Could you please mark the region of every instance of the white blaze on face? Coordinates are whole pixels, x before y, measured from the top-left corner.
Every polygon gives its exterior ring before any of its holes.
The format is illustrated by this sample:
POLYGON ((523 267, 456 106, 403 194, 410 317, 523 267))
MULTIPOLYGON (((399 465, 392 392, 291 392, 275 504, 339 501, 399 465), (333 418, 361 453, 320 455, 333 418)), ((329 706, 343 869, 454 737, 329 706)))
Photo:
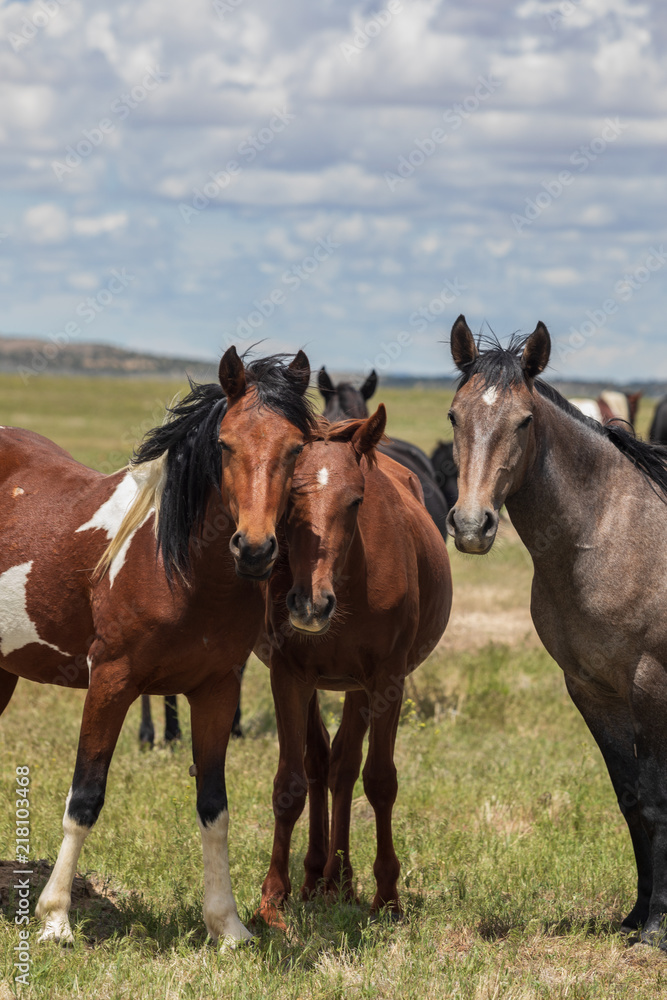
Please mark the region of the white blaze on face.
POLYGON ((197 818, 202 840, 204 871, 204 895, 203 914, 208 933, 214 941, 225 940, 232 944, 252 938, 252 936, 239 919, 236 905, 232 890, 229 868, 227 839, 228 835, 229 812, 224 809, 212 823, 205 825, 197 818))
POLYGON ((71 659, 71 655, 39 637, 36 626, 30 618, 27 609, 27 580, 33 565, 33 560, 10 568, 0 575, 0 652, 5 656, 31 643, 38 643, 46 646, 71 659))
POLYGON ((320 488, 324 488, 328 484, 329 476, 329 472, 326 467, 322 467, 317 474, 317 481, 320 487, 320 488))
MULTIPOLYGON (((136 498, 139 488, 137 479, 132 472, 127 472, 107 501, 100 506, 90 519, 75 531, 79 532, 91 529, 101 529, 105 531, 108 541, 112 541, 119 529, 123 519, 136 498)), ((129 548, 136 532, 151 515, 152 510, 138 527, 127 539, 113 560, 109 568, 109 580, 111 587, 117 575, 124 564, 129 548)))
POLYGON ((492 405, 495 401, 497 397, 497 387, 491 386, 483 393, 482 398, 487 405, 492 405))

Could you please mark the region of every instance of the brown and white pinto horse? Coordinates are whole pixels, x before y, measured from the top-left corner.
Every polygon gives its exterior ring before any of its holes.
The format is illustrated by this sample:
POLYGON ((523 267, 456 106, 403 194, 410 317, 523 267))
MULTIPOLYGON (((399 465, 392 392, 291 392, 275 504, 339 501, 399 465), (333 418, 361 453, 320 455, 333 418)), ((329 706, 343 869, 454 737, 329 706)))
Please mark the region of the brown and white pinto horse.
POLYGON ((644 443, 614 424, 603 426, 588 418, 539 377, 549 360, 551 338, 541 322, 525 342, 514 340, 505 350, 497 343, 480 352, 462 315, 451 330, 452 357, 462 374, 450 411, 459 471, 459 497, 449 516, 449 527, 460 551, 483 554, 489 551, 497 534, 498 512, 503 504, 534 562, 530 613, 541 641, 563 670, 567 689, 599 746, 630 834, 637 864, 637 899, 620 930, 640 933, 643 941, 667 948, 667 488, 667 450, 644 443))
POLYGON ((377 852, 374 871, 378 886, 372 906, 399 912, 397 883, 400 867, 392 842, 392 811, 398 788, 393 755, 405 678, 431 653, 446 627, 452 600, 451 574, 445 544, 425 508, 416 476, 375 449, 383 434, 387 415, 382 404, 372 417, 331 425, 322 420, 313 443, 307 446, 298 460, 285 521, 289 561, 281 560, 268 585, 267 634, 255 650, 270 666, 281 753, 273 793, 275 831, 270 867, 263 886, 260 914, 267 922, 282 925, 278 909, 291 891, 288 868, 291 833, 309 795, 310 805, 310 839, 305 864, 304 899, 321 888, 331 891, 342 885, 347 896, 353 891, 349 852, 350 810, 354 784, 361 768, 363 738, 370 725, 368 754, 363 773, 364 787, 376 816, 377 852), (346 691, 342 721, 329 754, 329 739, 318 712, 317 689, 346 691), (328 785, 332 793, 332 823, 329 837, 328 785))
POLYGON ((239 692, 238 669, 251 650, 264 619, 265 598, 258 581, 267 579, 277 558, 276 524, 285 509, 297 456, 309 436, 313 419, 305 395, 311 369, 302 351, 288 364, 281 358, 260 359, 245 367, 232 347, 220 363, 220 385, 193 386, 190 395, 172 410, 172 419, 149 434, 131 467, 106 477, 79 464, 55 444, 29 431, 7 428, 0 431, 0 711, 8 704, 18 678, 87 688, 76 765, 63 819, 64 837, 56 864, 35 911, 45 924, 40 940, 73 940, 68 917, 72 881, 82 846, 102 808, 109 765, 127 709, 140 694, 184 693, 190 702, 197 785, 197 812, 204 857, 204 917, 210 937, 242 940, 250 936, 238 917, 230 881, 227 848, 228 812, 224 770, 226 749, 239 692))

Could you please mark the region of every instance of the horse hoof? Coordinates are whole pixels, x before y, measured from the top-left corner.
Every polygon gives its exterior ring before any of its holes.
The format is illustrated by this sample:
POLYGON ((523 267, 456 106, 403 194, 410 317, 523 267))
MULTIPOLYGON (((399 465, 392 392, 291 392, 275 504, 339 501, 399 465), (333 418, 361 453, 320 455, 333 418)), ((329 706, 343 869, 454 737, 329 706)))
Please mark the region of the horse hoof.
POLYGON ((642 931, 639 938, 641 943, 660 948, 660 949, 667 952, 667 930, 665 926, 666 922, 665 915, 659 915, 649 919, 642 931))
POLYGON ((63 918, 53 916, 46 919, 42 932, 37 939, 39 944, 52 941, 65 947, 74 945, 74 937, 67 917, 63 918))
POLYGON ((262 903, 255 912, 250 923, 253 928, 257 928, 261 924, 280 931, 284 933, 287 931, 287 925, 281 912, 278 905, 272 902, 262 903))

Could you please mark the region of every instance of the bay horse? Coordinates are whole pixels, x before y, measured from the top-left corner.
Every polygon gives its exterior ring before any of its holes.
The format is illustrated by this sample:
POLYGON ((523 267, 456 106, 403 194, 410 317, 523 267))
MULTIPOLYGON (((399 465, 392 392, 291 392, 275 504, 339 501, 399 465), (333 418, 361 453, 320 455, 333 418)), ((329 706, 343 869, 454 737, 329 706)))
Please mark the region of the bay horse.
POLYGON ((309 796, 310 832, 302 896, 307 899, 320 888, 352 894, 352 871, 349 852, 350 812, 353 788, 361 766, 363 737, 370 726, 367 760, 363 772, 364 789, 376 817, 377 853, 373 871, 378 885, 371 908, 400 912, 397 883, 400 867, 392 840, 392 812, 397 793, 397 777, 393 756, 405 679, 433 650, 447 625, 453 589, 446 546, 424 506, 415 475, 376 450, 385 428, 386 412, 382 403, 373 416, 331 425, 322 420, 298 460, 284 523, 288 558, 281 561, 268 584, 266 634, 254 651, 270 666, 280 749, 273 795, 275 824, 273 848, 258 915, 269 923, 284 927, 278 909, 290 893, 289 852, 292 830, 309 796), (319 715, 317 689, 346 691, 341 724, 329 753, 329 737, 319 715), (328 786, 332 793, 331 834, 328 822, 328 786))
MULTIPOLYGON (((411 471, 418 479, 421 485, 426 507, 446 543, 448 536, 446 522, 449 506, 441 484, 438 480, 432 464, 427 455, 415 445, 401 439, 392 437, 381 442, 378 446, 378 451, 388 456, 411 471)), ((325 403, 324 417, 331 422, 352 418, 369 417, 367 401, 376 391, 378 380, 374 369, 359 390, 350 383, 343 382, 335 386, 323 365, 318 374, 318 386, 325 403)))
POLYGON ((550 359, 550 336, 542 322, 524 342, 513 339, 505 350, 497 343, 480 352, 463 316, 455 321, 451 336, 452 357, 462 374, 450 411, 459 473, 459 499, 449 515, 449 529, 460 551, 483 554, 493 546, 502 504, 533 559, 531 615, 541 641, 564 672, 567 689, 601 750, 632 840, 637 868, 637 900, 620 928, 627 934, 641 929, 641 941, 666 947, 667 893, 667 596, 667 450, 641 442, 621 428, 590 420, 539 377, 550 359))
POLYGON ((75 768, 63 818, 64 838, 54 869, 37 905, 36 916, 45 922, 40 940, 70 941, 71 887, 82 845, 102 810, 109 764, 128 708, 140 694, 185 693, 191 706, 193 751, 197 788, 196 808, 204 861, 204 919, 210 937, 241 941, 251 936, 239 919, 230 881, 227 844, 228 808, 224 771, 226 749, 239 691, 238 667, 245 661, 263 624, 265 601, 259 582, 268 577, 279 555, 275 529, 287 502, 297 455, 310 435, 314 419, 305 395, 311 371, 302 351, 288 363, 281 356, 257 360, 246 367, 231 346, 221 359, 218 385, 197 385, 171 412, 169 422, 149 432, 131 467, 107 476, 82 466, 57 445, 29 431, 5 427, 0 433, 0 508, 3 544, 0 550, 0 712, 7 706, 19 677, 87 689, 75 768))

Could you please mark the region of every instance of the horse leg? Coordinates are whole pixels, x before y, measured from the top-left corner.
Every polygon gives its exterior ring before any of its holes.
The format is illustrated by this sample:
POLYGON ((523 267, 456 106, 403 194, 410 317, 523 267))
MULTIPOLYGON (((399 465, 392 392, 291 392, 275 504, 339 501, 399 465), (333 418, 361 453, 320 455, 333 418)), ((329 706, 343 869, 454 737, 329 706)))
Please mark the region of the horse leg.
POLYGON ((645 923, 648 917, 653 883, 651 844, 641 820, 639 801, 639 766, 634 754, 634 731, 630 712, 626 704, 619 699, 593 700, 586 688, 570 676, 566 676, 566 685, 573 702, 579 710, 601 751, 611 779, 621 812, 628 826, 633 846, 638 874, 637 887, 637 899, 631 911, 622 922, 621 932, 630 933, 645 923))
MULTIPOLYGON (((393 759, 395 741, 401 707, 403 688, 403 676, 398 681, 394 679, 385 690, 374 689, 370 704, 378 706, 371 713, 368 753, 363 772, 364 789, 375 814, 376 821, 377 849, 374 871, 377 887, 372 906, 373 913, 386 906, 396 915, 400 914, 397 882, 400 871, 400 865, 394 849, 392 830, 392 812, 398 789, 397 774, 393 759), (387 697, 390 690, 393 698, 387 697)), ((393 674, 402 675, 402 671, 396 670, 393 674)))
POLYGON ((345 898, 351 899, 353 895, 353 872, 350 859, 349 844, 351 809, 354 786, 360 771, 363 749, 363 739, 367 729, 370 716, 368 696, 365 691, 351 691, 346 694, 340 727, 333 741, 329 771, 329 784, 332 794, 331 834, 328 857, 324 872, 327 892, 341 892, 345 898))
MULTIPOLYGON (((241 710, 240 687, 239 689, 239 698, 232 725, 231 735, 235 738, 243 738, 244 734, 241 727, 241 710)), ((239 685, 241 682, 247 665, 245 662, 240 669, 239 674, 239 685)))
POLYGON ((309 838, 307 854, 304 860, 305 878, 301 891, 302 899, 309 900, 316 892, 324 874, 324 867, 327 860, 329 841, 328 777, 330 746, 329 734, 321 718, 319 707, 318 692, 314 691, 308 707, 308 713, 305 766, 308 785, 309 813, 309 838))
POLYGON ((73 937, 68 917, 71 901, 71 888, 82 846, 103 807, 108 770, 120 731, 128 709, 139 693, 127 680, 127 664, 122 660, 93 667, 91 681, 85 701, 76 762, 72 784, 67 797, 63 822, 64 837, 57 860, 49 880, 40 897, 35 912, 37 918, 44 921, 44 928, 38 940, 43 941, 53 940, 71 944, 73 937))
POLYGON ((279 741, 279 761, 273 788, 274 837, 269 869, 262 887, 262 896, 258 915, 268 923, 283 928, 284 924, 278 913, 278 909, 290 894, 289 855, 292 830, 304 807, 308 787, 304 763, 308 710, 313 688, 300 682, 291 673, 289 663, 282 660, 274 652, 272 656, 271 675, 279 741))
POLYGON ((141 697, 141 711, 142 713, 139 734, 140 745, 145 746, 152 749, 154 742, 154 729, 151 712, 150 701, 150 696, 143 694, 141 697))
POLYGON ((0 668, 0 715, 2 714, 9 703, 16 687, 18 679, 18 675, 12 674, 0 668))
POLYGON ((225 779, 225 761, 234 710, 238 701, 238 677, 231 671, 222 676, 216 675, 187 696, 191 710, 193 755, 196 771, 197 793, 197 819, 201 835, 204 870, 204 891, 203 914, 208 933, 215 943, 220 939, 237 942, 249 939, 251 934, 240 921, 231 885, 228 855, 228 830, 229 818, 225 779))
POLYGON ((638 770, 638 798, 642 824, 650 842, 653 880, 648 915, 643 924, 641 940, 667 951, 667 747, 664 736, 665 719, 667 712, 667 695, 665 691, 664 666, 652 658, 643 657, 636 669, 632 692, 632 710, 635 723, 635 742, 638 770))
POLYGON ((177 701, 177 695, 165 696, 165 741, 169 743, 182 737, 178 718, 177 701))

